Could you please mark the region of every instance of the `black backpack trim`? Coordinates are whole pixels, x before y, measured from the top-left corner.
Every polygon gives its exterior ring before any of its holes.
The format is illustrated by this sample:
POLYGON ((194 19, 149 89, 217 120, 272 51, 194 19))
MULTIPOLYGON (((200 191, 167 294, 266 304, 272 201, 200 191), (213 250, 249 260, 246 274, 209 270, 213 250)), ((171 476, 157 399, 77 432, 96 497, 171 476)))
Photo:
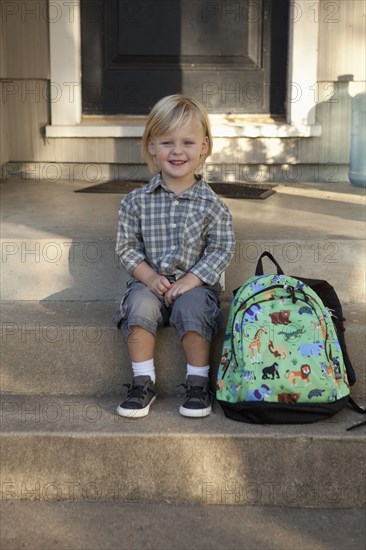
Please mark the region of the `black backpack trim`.
POLYGON ((335 290, 328 282, 324 280, 303 278, 301 277, 295 277, 309 286, 319 297, 327 308, 333 313, 332 320, 336 330, 339 343, 340 344, 347 373, 348 379, 350 386, 354 385, 356 381, 356 377, 355 372, 348 354, 344 335, 345 331, 344 322, 346 320, 343 315, 342 306, 335 290))
POLYGON ((349 396, 346 396, 334 402, 321 404, 321 403, 314 404, 298 403, 295 405, 278 403, 260 402, 246 402, 230 403, 225 401, 217 400, 223 410, 226 417, 232 420, 256 424, 289 424, 310 423, 319 421, 331 417, 345 407, 349 401, 349 396))

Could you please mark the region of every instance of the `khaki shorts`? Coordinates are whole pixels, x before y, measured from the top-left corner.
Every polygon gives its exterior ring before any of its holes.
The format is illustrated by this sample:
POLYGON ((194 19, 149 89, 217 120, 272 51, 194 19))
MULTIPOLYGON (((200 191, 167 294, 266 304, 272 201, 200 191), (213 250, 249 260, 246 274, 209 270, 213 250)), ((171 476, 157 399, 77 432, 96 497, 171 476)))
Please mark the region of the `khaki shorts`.
POLYGON ((143 328, 155 335, 159 327, 170 324, 175 327, 181 339, 187 331, 198 332, 206 341, 211 341, 213 337, 223 325, 223 315, 220 309, 219 300, 219 294, 221 287, 219 283, 213 286, 204 285, 195 288, 179 296, 168 308, 165 304, 163 297, 157 295, 142 283, 136 280, 130 280, 127 284, 127 289, 123 297, 118 310, 114 316, 114 322, 126 337, 131 333, 131 326, 138 326, 143 328))

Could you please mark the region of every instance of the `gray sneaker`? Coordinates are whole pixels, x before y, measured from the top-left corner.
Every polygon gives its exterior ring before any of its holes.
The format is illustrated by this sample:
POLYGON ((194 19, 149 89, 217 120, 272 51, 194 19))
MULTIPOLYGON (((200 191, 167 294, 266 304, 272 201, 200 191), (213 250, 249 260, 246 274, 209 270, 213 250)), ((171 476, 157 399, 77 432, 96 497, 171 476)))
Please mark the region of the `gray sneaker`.
POLYGON ((127 399, 120 404, 117 409, 117 412, 120 416, 134 418, 140 418, 146 416, 149 412, 150 407, 156 398, 155 385, 149 376, 138 376, 133 378, 132 384, 124 384, 128 388, 127 395, 127 399))
POLYGON ((189 375, 186 379, 186 384, 182 384, 186 389, 186 398, 183 404, 180 408, 179 411, 181 415, 188 417, 200 418, 208 416, 211 412, 211 393, 209 389, 209 379, 201 376, 189 375))

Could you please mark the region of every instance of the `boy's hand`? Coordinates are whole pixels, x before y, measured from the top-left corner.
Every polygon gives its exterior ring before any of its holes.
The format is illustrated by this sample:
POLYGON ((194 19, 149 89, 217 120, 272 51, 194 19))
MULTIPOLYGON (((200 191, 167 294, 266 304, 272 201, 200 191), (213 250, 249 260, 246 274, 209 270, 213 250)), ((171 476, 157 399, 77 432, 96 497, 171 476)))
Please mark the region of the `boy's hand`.
POLYGON ((172 287, 172 285, 166 277, 157 273, 153 276, 149 280, 147 284, 148 288, 160 296, 164 296, 168 290, 172 287))
POLYGON ((163 296, 170 289, 171 285, 168 279, 164 276, 156 272, 144 261, 136 267, 132 274, 136 278, 145 285, 151 290, 158 295, 163 296))
POLYGON ((203 284, 202 280, 192 273, 188 273, 172 284, 170 289, 166 292, 164 298, 165 304, 168 308, 177 297, 194 288, 203 284))

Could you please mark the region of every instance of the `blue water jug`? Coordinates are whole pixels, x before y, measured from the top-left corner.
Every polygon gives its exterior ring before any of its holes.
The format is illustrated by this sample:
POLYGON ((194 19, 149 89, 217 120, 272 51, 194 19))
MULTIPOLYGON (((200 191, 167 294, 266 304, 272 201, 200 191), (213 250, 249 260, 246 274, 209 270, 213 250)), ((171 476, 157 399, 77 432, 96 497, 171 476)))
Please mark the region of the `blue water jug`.
POLYGON ((352 184, 361 187, 366 187, 366 92, 355 96, 353 100, 352 109, 351 137, 350 154, 349 177, 352 184))

